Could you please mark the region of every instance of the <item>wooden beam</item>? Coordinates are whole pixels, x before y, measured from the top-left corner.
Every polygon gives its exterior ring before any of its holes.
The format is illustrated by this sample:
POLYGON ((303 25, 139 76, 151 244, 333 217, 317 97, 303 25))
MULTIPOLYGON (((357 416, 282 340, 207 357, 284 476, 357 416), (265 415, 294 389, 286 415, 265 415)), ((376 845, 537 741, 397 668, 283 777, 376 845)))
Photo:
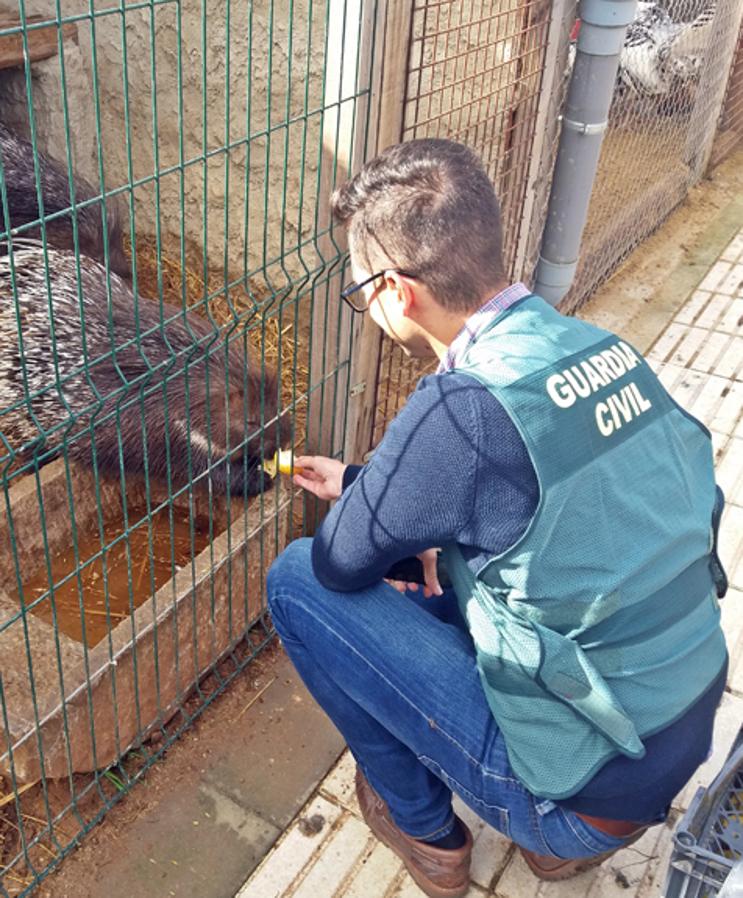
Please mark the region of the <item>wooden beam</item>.
MULTIPOLYGON (((75 23, 67 23, 60 25, 53 23, 26 31, 30 64, 55 56, 58 49, 58 30, 61 26, 63 39, 77 41, 77 27, 75 23)), ((0 35, 0 69, 23 67, 25 62, 23 35, 20 31, 15 33, 0 35)), ((0 18, 0 31, 21 26, 20 19, 0 18)), ((45 21, 45 16, 26 16, 26 25, 45 21)))
MULTIPOLYGON (((413 10, 414 3, 386 1, 379 4, 377 24, 377 43, 381 51, 374 55, 382 61, 373 74, 370 112, 373 131, 369 146, 369 156, 373 157, 387 147, 402 141, 404 122, 405 99, 413 10)), ((366 315, 358 316, 353 337, 348 422, 344 451, 345 461, 361 464, 371 448, 376 410, 378 372, 383 338, 382 330, 366 315)))

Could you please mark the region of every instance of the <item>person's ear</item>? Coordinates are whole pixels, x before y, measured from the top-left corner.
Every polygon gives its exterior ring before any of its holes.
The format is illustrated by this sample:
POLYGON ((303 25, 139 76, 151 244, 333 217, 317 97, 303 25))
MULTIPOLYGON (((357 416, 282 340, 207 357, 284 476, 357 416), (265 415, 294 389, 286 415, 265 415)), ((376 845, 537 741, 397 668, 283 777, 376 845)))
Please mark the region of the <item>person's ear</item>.
POLYGON ((387 289, 393 292, 396 296, 398 301, 401 305, 401 312, 405 317, 409 317, 413 308, 416 306, 416 291, 413 280, 395 271, 390 271, 385 275, 387 289))

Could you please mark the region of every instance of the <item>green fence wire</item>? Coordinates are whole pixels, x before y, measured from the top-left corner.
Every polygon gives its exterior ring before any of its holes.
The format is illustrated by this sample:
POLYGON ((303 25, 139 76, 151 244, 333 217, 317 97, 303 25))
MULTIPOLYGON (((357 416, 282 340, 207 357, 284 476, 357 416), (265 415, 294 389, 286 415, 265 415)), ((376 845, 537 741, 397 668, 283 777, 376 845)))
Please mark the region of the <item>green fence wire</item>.
POLYGON ((0 253, 0 897, 27 895, 266 645, 272 635, 262 595, 266 570, 279 550, 307 528, 308 508, 279 477, 269 490, 260 468, 278 444, 338 451, 343 441, 351 337, 338 296, 345 270, 345 248, 333 235, 326 211, 328 195, 369 153, 371 73, 376 39, 374 5, 345 0, 221 0, 217 3, 160 1, 55 4, 31 20, 21 1, 16 22, 2 22, 0 43, 22 39, 24 67, 0 70, 0 196, 3 214, 0 253), (35 34, 55 35, 53 54, 38 59, 35 34))
MULTIPOLYGON (((545 84, 545 75, 554 76, 564 70, 567 57, 569 25, 575 4, 562 0, 548 5, 537 0, 506 0, 497 4, 484 0, 417 0, 413 5, 412 32, 408 56, 407 87, 404 106, 403 138, 448 137, 471 146, 482 159, 500 200, 506 269, 510 278, 528 280, 533 270, 546 213, 550 175, 555 158, 558 133, 555 125, 567 82, 561 76, 545 84), (549 64, 546 59, 551 38, 554 46, 549 64)), ((433 370, 437 363, 406 358, 399 346, 385 338, 380 355, 374 426, 369 449, 376 445, 421 376, 433 370)))

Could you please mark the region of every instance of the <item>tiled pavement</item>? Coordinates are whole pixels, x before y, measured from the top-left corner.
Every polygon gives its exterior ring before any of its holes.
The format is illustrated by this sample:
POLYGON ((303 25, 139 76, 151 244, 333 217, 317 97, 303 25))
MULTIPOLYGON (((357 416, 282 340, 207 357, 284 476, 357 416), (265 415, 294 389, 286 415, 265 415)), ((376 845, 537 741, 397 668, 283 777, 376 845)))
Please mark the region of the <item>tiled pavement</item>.
MULTIPOLYGON (((649 898, 661 894, 672 846, 672 830, 700 783, 708 783, 719 769, 743 719, 743 229, 720 256, 696 290, 646 354, 666 386, 684 407, 703 421, 713 433, 719 480, 728 500, 721 530, 721 552, 732 586, 722 604, 724 625, 731 656, 729 686, 718 713, 713 755, 674 802, 674 815, 666 826, 650 830, 638 843, 615 855, 601 867, 564 883, 544 884, 535 879, 507 839, 481 823, 460 803, 456 809, 473 830, 475 841, 470 896, 503 898, 649 898)), ((418 898, 421 894, 394 854, 376 841, 362 821, 354 795, 352 759, 346 752, 288 829, 239 892, 238 898, 418 898)))

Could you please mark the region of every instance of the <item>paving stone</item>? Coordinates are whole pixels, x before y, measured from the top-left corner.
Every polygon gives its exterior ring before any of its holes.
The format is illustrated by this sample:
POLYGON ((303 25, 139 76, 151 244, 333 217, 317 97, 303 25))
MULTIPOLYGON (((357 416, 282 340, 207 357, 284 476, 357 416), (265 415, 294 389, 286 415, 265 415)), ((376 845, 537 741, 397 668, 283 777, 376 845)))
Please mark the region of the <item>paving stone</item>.
POLYGON ((404 866, 397 856, 383 844, 377 843, 371 853, 362 859, 361 864, 351 880, 342 891, 343 898, 371 898, 371 896, 381 896, 403 872, 404 866))
POLYGON ((367 827, 353 816, 347 814, 341 825, 323 845, 307 875, 303 878, 295 890, 288 893, 293 898, 317 898, 336 895, 344 880, 350 877, 355 866, 373 849, 374 841, 367 827))
POLYGON ((651 827, 637 842, 618 852, 601 865, 598 876, 591 885, 587 898, 635 898, 640 886, 645 878, 648 865, 658 853, 657 845, 661 839, 670 837, 669 827, 651 827))
POLYGON ((669 326, 658 338, 650 349, 645 355, 646 359, 652 363, 660 363, 664 362, 675 363, 672 358, 673 354, 692 328, 673 321, 669 326))
POLYGON ((710 269, 702 281, 699 285, 699 289, 714 291, 718 289, 719 285, 726 279, 733 266, 729 261, 718 260, 710 269))
POLYGON ((330 836, 333 823, 341 816, 341 810, 324 799, 318 797, 304 809, 303 818, 309 821, 320 816, 323 821, 322 827, 300 826, 298 821, 288 831, 279 843, 240 890, 236 898, 280 898, 295 879, 297 879, 321 846, 330 836))
POLYGON ((360 818, 361 814, 355 792, 355 761, 350 751, 346 750, 330 773, 323 781, 321 785, 321 792, 352 812, 356 816, 360 818))
POLYGON ((715 335, 722 338, 726 341, 715 363, 711 373, 737 381, 743 380, 743 336, 722 334, 718 333, 715 335))
POLYGON ((722 459, 727 449, 728 444, 732 438, 728 435, 719 433, 715 431, 711 431, 715 464, 717 466, 722 459))
MULTIPOLYGON (((425 898, 425 893, 420 889, 409 875, 405 874, 398 887, 390 893, 389 898, 425 898)), ((483 898, 487 893, 473 883, 465 894, 464 898, 483 898)), ((531 898, 531 896, 526 892, 522 898, 531 898)), ((367 896, 369 898, 377 898, 375 894, 367 896)))
POLYGON ((739 644, 736 657, 731 665, 731 669, 732 673, 729 677, 729 688, 734 695, 743 699, 743 645, 739 644))
POLYGON ((702 290, 696 290, 679 311, 674 320, 674 322, 684 325, 690 326, 696 323, 700 315, 702 315, 711 299, 713 294, 708 291, 702 290))
POLYGON ((743 338, 717 331, 707 332, 708 334, 691 366, 696 370, 726 378, 733 378, 739 369, 741 362, 741 351, 743 351, 743 338))
POLYGON ((699 767, 690 781, 679 794, 673 802, 674 807, 683 810, 687 809, 699 786, 707 786, 717 774, 721 768, 740 729, 743 718, 743 699, 726 692, 723 696, 716 715, 713 739, 713 748, 712 757, 699 767))
POLYGON ((475 838, 472 857, 471 876, 473 882, 481 886, 487 890, 504 869, 509 859, 513 846, 512 842, 501 833, 489 826, 484 826, 475 838))
POLYGON ((743 264, 737 263, 732 265, 728 274, 724 277, 716 288, 716 292, 727 293, 733 295, 739 295, 743 289, 743 264))
POLYGON ((729 589, 725 597, 720 601, 722 625, 726 640, 730 657, 729 674, 729 682, 739 660, 743 658, 743 591, 735 589, 729 589))
POLYGON ((644 878, 637 892, 637 898, 661 898, 663 889, 666 879, 670 860, 674 846, 673 836, 678 820, 674 818, 673 825, 665 828, 662 836, 657 843, 654 855, 647 864, 644 878))
POLYGON ((247 872, 254 867, 280 836, 280 831, 257 815, 243 808, 211 786, 202 782, 197 787, 178 789, 162 797, 156 808, 131 824, 120 839, 121 846, 117 855, 102 868, 105 878, 99 895, 108 898, 161 898, 174 894, 181 898, 198 898, 233 895, 243 882, 247 872))
POLYGON ((726 502, 743 506, 743 439, 733 437, 726 444, 723 452, 716 465, 716 478, 725 495, 726 502))
POLYGON ((743 507, 731 504, 726 506, 721 521, 718 540, 718 550, 724 568, 727 574, 730 585, 738 589, 743 589, 743 507))
POLYGON ((737 235, 728 245, 720 256, 720 259, 729 262, 735 262, 739 256, 743 253, 743 232, 737 235))
POLYGON ((282 658, 274 672, 275 680, 256 703, 250 707, 250 714, 235 720, 233 738, 226 739, 224 752, 213 759, 205 775, 207 780, 245 807, 249 808, 282 829, 286 827, 309 797, 342 750, 344 744, 341 736, 306 690, 288 658, 282 658))
POLYGON ((699 327, 705 328, 709 330, 721 330, 719 327, 720 320, 723 319, 732 301, 730 296, 724 294, 714 293, 706 304, 701 310, 694 323, 699 327))
POLYGON ((679 404, 689 412, 692 406, 702 391, 709 377, 699 372, 668 363, 656 367, 656 372, 665 388, 671 393, 679 404))
POLYGON ((475 840, 486 826, 485 822, 456 795, 454 795, 452 805, 454 811, 460 818, 470 829, 475 840))
POLYGON ((690 405, 685 404, 674 391, 674 398, 690 412, 712 430, 732 435, 740 412, 740 407, 743 400, 743 384, 713 375, 706 375, 688 371, 686 381, 693 374, 703 379, 701 389, 697 390, 694 399, 690 405))
POLYGON ((702 347, 709 342, 710 332, 700 327, 690 327, 682 338, 675 347, 668 359, 669 362, 685 367, 692 367, 692 361, 696 358, 702 347))
MULTIPOLYGON (((535 898, 542 895, 542 888, 545 884, 535 877, 524 861, 519 851, 515 851, 495 885, 493 893, 498 898, 535 898)), ((595 877, 596 873, 588 872, 570 880, 574 887, 572 894, 573 898, 581 898, 587 894, 588 887, 595 877)))
POLYGON ((740 333, 743 326, 743 299, 737 298, 725 297, 726 301, 726 308, 723 317, 717 324, 716 329, 729 333, 740 333))

